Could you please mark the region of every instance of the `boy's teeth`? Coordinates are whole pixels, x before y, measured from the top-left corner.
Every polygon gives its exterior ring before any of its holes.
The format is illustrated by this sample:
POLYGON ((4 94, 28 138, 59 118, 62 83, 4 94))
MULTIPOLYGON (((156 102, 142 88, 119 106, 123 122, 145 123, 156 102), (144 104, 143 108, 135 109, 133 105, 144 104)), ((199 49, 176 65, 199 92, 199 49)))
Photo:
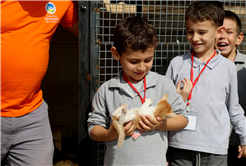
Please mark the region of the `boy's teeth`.
POLYGON ((224 47, 228 45, 228 44, 223 43, 218 45, 221 47, 224 47))

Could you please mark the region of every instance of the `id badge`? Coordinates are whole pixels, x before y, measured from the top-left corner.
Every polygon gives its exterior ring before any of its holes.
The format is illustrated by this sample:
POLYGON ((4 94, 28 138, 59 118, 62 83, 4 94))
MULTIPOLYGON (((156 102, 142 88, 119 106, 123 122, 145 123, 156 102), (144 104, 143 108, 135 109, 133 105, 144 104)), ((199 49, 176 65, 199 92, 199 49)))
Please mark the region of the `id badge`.
POLYGON ((188 114, 189 121, 188 125, 183 129, 188 130, 195 131, 197 126, 198 114, 197 112, 189 111, 188 114))
POLYGON ((141 135, 142 131, 138 129, 135 129, 133 134, 131 135, 133 139, 134 138, 135 140, 141 135))

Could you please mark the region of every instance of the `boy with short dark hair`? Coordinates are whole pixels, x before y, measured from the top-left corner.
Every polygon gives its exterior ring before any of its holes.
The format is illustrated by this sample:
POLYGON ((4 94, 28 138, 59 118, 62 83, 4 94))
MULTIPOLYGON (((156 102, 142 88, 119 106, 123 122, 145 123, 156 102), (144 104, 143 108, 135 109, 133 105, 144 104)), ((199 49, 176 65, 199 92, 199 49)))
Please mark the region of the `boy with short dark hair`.
POLYGON ((124 18, 115 29, 114 38, 114 46, 110 49, 115 60, 120 61, 123 70, 115 77, 106 82, 99 88, 94 97, 92 104, 92 111, 89 115, 88 122, 88 128, 90 137, 94 140, 99 141, 105 141, 107 147, 104 162, 105 165, 166 165, 167 135, 167 130, 179 130, 184 128, 188 123, 186 115, 185 106, 183 99, 176 91, 176 89, 171 80, 159 74, 150 71, 153 63, 154 53, 158 40, 155 29, 147 20, 136 16, 124 18), (153 118, 147 115, 141 117, 139 130, 144 131, 138 136, 136 140, 130 136, 134 133, 134 123, 128 122, 124 128, 126 136, 124 143, 121 148, 117 147, 118 135, 112 124, 111 118, 114 111, 124 103, 128 103, 128 109, 135 108, 139 108, 145 100, 145 97, 152 99, 152 104, 154 107, 164 94, 168 94, 168 101, 171 105, 174 113, 179 114, 175 117, 164 120, 159 117, 153 118))
POLYGON ((187 111, 189 119, 189 124, 182 131, 170 131, 169 136, 169 158, 170 166, 187 166, 202 165, 227 166, 227 153, 230 130, 230 120, 240 137, 242 146, 242 150, 239 155, 246 149, 246 123, 243 110, 238 102, 237 87, 237 78, 235 65, 229 60, 223 57, 219 50, 214 49, 216 38, 220 38, 224 32, 223 22, 224 16, 224 8, 220 2, 212 1, 195 1, 187 9, 185 18, 186 20, 187 38, 192 48, 185 54, 175 57, 171 62, 167 71, 166 76, 172 79, 176 85, 178 81, 188 78, 192 81, 193 87, 187 101, 187 111))
MULTIPOLYGON (((223 25, 225 28, 225 32, 217 41, 217 46, 223 56, 229 59, 233 62, 234 62, 237 68, 238 82, 238 87, 239 103, 245 111, 246 109, 246 55, 242 54, 238 51, 236 47, 241 43, 244 37, 244 35, 241 30, 241 21, 240 19, 234 12, 226 10, 223 25)), ((238 158, 238 145, 240 145, 240 140, 238 134, 236 134, 234 129, 233 129, 230 137, 228 153, 228 165, 230 166, 234 166, 236 162, 238 166, 239 165, 245 165, 246 163, 246 159, 244 158, 238 158)))

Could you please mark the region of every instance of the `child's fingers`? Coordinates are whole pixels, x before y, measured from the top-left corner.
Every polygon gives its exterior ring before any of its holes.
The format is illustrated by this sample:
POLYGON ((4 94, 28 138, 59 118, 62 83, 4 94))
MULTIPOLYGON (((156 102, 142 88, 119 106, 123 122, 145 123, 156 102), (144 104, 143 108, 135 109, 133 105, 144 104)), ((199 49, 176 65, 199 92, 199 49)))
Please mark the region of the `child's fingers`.
POLYGON ((141 118, 142 120, 139 121, 140 128, 139 129, 143 131, 146 131, 151 130, 151 126, 152 126, 151 122, 145 117, 147 116, 142 115, 141 118))
POLYGON ((156 119, 159 123, 160 122, 164 120, 164 119, 158 116, 156 119))
POLYGON ((186 78, 183 79, 185 80, 187 84, 192 84, 190 80, 186 78))
POLYGON ((238 147, 238 151, 239 153, 238 158, 239 158, 243 157, 246 158, 246 145, 239 145, 238 147))
POLYGON ((189 79, 185 78, 184 79, 183 83, 186 88, 186 90, 187 88, 189 92, 191 90, 193 85, 192 84, 192 83, 189 79))
POLYGON ((239 145, 238 148, 238 152, 241 152, 241 145, 239 145))
POLYGON ((191 88, 192 90, 193 84, 190 80, 185 78, 185 79, 187 82, 191 91, 191 88))
POLYGON ((240 144, 238 147, 238 151, 239 153, 238 158, 241 158, 242 156, 242 149, 240 144))
POLYGON ((191 81, 189 79, 185 78, 184 78, 183 82, 184 81, 186 85, 192 85, 191 81))
POLYGON ((155 119, 157 118, 154 118, 148 115, 144 116, 143 115, 141 116, 143 120, 146 125, 151 127, 157 124, 159 122, 155 119))
POLYGON ((177 89, 177 93, 181 92, 180 91, 181 82, 179 80, 176 88, 177 89))
POLYGON ((147 131, 151 129, 141 120, 139 121, 139 125, 138 129, 142 131, 147 131))
POLYGON ((184 92, 189 91, 189 87, 186 81, 182 80, 181 82, 183 83, 183 87, 182 91, 184 92))
POLYGON ((135 127, 132 121, 130 121, 130 123, 129 121, 125 127, 124 125, 124 129, 126 136, 128 136, 132 134, 135 128, 135 127))
POLYGON ((241 158, 242 156, 242 152, 240 152, 238 156, 238 158, 241 158))
POLYGON ((142 129, 142 131, 145 131, 150 130, 150 126, 149 128, 150 124, 150 123, 148 119, 143 115, 141 117, 142 120, 139 121, 139 124, 142 129))
POLYGON ((142 120, 140 121, 139 122, 140 126, 143 132, 144 131, 153 130, 157 128, 159 123, 163 120, 163 119, 159 117, 157 122, 157 119, 152 117, 148 115, 144 116, 143 115, 141 116, 142 120))
POLYGON ((128 122, 124 127, 124 130, 127 131, 131 128, 132 124, 132 121, 128 122))

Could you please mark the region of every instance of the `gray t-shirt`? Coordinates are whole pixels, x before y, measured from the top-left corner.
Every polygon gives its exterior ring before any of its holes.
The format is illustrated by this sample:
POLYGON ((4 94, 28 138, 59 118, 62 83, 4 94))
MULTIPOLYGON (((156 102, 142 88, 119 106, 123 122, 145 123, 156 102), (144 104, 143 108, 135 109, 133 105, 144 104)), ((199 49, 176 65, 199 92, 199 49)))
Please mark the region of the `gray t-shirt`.
MULTIPOLYGON (((237 50, 237 54, 234 63, 236 65, 237 69, 238 87, 239 103, 242 107, 244 110, 245 113, 246 111, 246 55, 242 54, 237 50)), ((232 145, 240 145, 240 140, 238 134, 237 135, 234 129, 233 129, 230 137, 230 141, 229 144, 232 145)))
MULTIPOLYGON (((117 143, 118 139, 111 141, 106 142, 106 152, 104 160, 104 165, 162 165, 162 166, 166 165, 166 154, 168 141, 167 140, 167 131, 152 130, 144 132, 135 140, 131 136, 126 137, 124 142, 121 148, 117 148, 117 143)), ((129 104, 128 105, 128 109, 135 108, 139 108, 142 104, 138 94, 134 93, 129 89, 129 85, 124 82, 120 81, 122 73, 121 71, 117 77, 113 78, 101 85, 94 97, 92 104, 92 111, 89 115, 88 122, 88 130, 90 134, 92 128, 99 125, 105 128, 109 127, 111 123, 111 118, 114 111, 120 106, 125 103, 129 104)), ((146 83, 147 87, 146 94, 146 98, 150 98, 152 101, 152 105, 155 106, 164 94, 168 94, 168 101, 172 107, 174 113, 182 115, 187 118, 185 108, 185 104, 182 97, 176 92, 176 88, 171 80, 164 76, 150 71, 146 77, 146 83)), ((141 96, 144 97, 144 90, 143 86, 139 86, 142 88, 139 91, 141 96)))
MULTIPOLYGON (((216 50, 218 55, 211 59, 207 66, 201 75, 192 92, 192 97, 189 108, 193 112, 197 115, 197 125, 195 131, 190 130, 170 131, 169 136, 169 146, 177 148, 209 153, 216 154, 227 154, 230 131, 230 120, 240 137, 241 144, 246 145, 246 123, 243 109, 241 107, 238 102, 236 66, 229 59, 225 58, 221 55, 219 50, 216 50)), ((173 58, 167 70, 166 76, 172 80, 177 87, 178 81, 184 80, 184 78, 190 79, 191 64, 191 50, 187 53, 173 58)), ((193 72, 194 70, 194 80, 198 75, 206 64, 194 56, 193 72)))

